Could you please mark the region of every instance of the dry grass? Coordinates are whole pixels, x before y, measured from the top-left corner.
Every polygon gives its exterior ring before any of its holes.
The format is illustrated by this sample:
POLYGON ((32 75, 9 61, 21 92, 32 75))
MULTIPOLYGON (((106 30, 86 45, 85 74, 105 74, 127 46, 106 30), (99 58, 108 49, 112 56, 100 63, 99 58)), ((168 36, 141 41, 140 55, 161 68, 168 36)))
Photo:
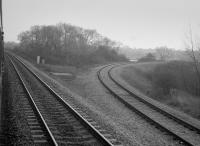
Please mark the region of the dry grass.
POLYGON ((138 89, 144 93, 151 92, 153 89, 152 83, 149 79, 148 77, 148 73, 152 72, 154 68, 155 68, 158 63, 138 63, 140 64, 135 64, 135 65, 124 68, 123 72, 121 74, 122 78, 129 83, 129 84, 138 89))
POLYGON ((87 65, 80 67, 71 66, 67 65, 63 66, 65 65, 59 65, 43 64, 37 64, 33 63, 34 65, 35 66, 40 69, 46 72, 50 72, 65 73, 70 73, 75 75, 80 74, 84 72, 86 72, 90 70, 90 69, 98 66, 102 64, 91 65, 87 65))
POLYGON ((39 65, 37 65, 37 67, 47 72, 51 72, 64 73, 70 73, 74 74, 79 70, 75 67, 71 66, 65 66, 55 65, 43 64, 45 65, 41 64, 39 65))
POLYGON ((182 91, 177 91, 177 95, 169 96, 171 95, 165 96, 164 96, 161 94, 160 94, 158 89, 154 88, 153 83, 150 79, 149 77, 154 68, 156 67, 157 63, 138 63, 140 64, 136 64, 130 67, 125 67, 121 73, 121 77, 132 86, 137 89, 144 93, 148 96, 157 100, 172 107, 184 112, 192 116, 193 117, 200 119, 200 110, 199 112, 200 104, 200 98, 198 97, 193 96, 190 94, 186 92, 182 91))
POLYGON ((138 63, 133 66, 132 67, 137 69, 143 72, 147 73, 153 71, 155 67, 159 64, 162 64, 158 62, 149 62, 151 63, 148 62, 146 63, 138 63))

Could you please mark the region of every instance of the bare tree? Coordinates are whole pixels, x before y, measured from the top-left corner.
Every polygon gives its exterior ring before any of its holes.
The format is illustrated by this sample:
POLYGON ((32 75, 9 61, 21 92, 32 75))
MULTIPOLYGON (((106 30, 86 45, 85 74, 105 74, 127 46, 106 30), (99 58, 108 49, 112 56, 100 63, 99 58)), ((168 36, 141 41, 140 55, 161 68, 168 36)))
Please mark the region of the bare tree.
POLYGON ((192 60, 195 70, 197 77, 197 91, 196 91, 199 96, 200 94, 200 57, 199 59, 200 55, 200 47, 197 43, 197 41, 195 41, 193 35, 192 28, 190 25, 188 36, 187 34, 187 38, 186 47, 187 53, 190 57, 192 60))
POLYGON ((157 47, 156 50, 156 52, 160 60, 164 61, 168 60, 172 58, 174 54, 174 51, 171 49, 165 46, 160 46, 162 47, 157 47))
POLYGON ((70 65, 74 64, 78 65, 86 63, 90 63, 92 60, 92 63, 101 62, 105 60, 108 61, 126 60, 126 58, 117 54, 115 50, 114 52, 112 48, 116 47, 116 43, 113 41, 101 35, 95 30, 86 29, 76 26, 69 24, 61 23, 57 25, 38 26, 34 26, 29 30, 21 33, 18 37, 20 42, 19 49, 23 48, 22 51, 29 55, 33 59, 39 55, 45 58, 49 62, 54 62, 62 64, 65 62, 69 63, 70 65), (100 54, 95 56, 99 58, 99 61, 95 60, 94 53, 98 54, 100 51, 100 54), (106 54, 108 55, 104 59, 102 56, 106 54))

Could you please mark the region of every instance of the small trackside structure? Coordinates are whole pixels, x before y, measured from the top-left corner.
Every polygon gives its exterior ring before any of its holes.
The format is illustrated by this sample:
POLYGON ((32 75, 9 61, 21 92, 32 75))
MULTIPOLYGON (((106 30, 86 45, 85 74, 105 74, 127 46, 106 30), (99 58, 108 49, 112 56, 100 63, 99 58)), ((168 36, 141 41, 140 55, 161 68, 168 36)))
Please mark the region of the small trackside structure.
POLYGON ((37 63, 38 64, 45 64, 45 59, 40 56, 37 56, 37 61, 36 59, 37 63))

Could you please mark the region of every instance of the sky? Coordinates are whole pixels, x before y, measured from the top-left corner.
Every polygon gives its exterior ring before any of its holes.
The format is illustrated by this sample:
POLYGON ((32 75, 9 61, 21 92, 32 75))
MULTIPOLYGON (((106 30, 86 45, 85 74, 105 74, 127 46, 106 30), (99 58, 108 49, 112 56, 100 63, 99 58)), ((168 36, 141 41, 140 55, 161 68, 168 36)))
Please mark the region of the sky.
POLYGON ((185 36, 191 24, 194 33, 200 32, 200 0, 3 0, 3 21, 4 25, 5 41, 17 41, 17 35, 21 32, 30 29, 31 26, 36 25, 55 25, 59 23, 68 23, 88 29, 96 29, 101 34, 108 37, 113 40, 120 42, 133 48, 154 48, 160 46, 166 46, 177 49, 183 49, 185 36))

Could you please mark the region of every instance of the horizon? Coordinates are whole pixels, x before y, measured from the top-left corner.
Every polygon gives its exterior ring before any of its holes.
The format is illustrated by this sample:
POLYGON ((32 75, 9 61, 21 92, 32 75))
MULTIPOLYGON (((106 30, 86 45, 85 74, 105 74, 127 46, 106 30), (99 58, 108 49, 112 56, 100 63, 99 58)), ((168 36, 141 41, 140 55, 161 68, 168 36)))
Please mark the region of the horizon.
POLYGON ((115 41, 120 42, 124 45, 133 48, 145 48, 143 49, 153 48, 161 46, 165 46, 176 49, 184 49, 184 44, 185 34, 188 29, 188 27, 191 23, 195 37, 200 28, 200 16, 199 18, 200 11, 199 7, 200 2, 197 0, 188 1, 190 0, 180 0, 172 1, 174 0, 165 1, 153 0, 149 1, 129 0, 121 0, 117 1, 111 0, 108 1, 104 0, 100 1, 94 0, 77 1, 79 0, 50 0, 52 1, 46 0, 41 1, 37 0, 23 0, 17 1, 6 0, 3 4, 4 23, 5 41, 17 41, 17 35, 23 31, 29 30, 31 26, 38 25, 55 25, 61 22, 70 24, 88 29, 94 29, 99 33, 115 41))

